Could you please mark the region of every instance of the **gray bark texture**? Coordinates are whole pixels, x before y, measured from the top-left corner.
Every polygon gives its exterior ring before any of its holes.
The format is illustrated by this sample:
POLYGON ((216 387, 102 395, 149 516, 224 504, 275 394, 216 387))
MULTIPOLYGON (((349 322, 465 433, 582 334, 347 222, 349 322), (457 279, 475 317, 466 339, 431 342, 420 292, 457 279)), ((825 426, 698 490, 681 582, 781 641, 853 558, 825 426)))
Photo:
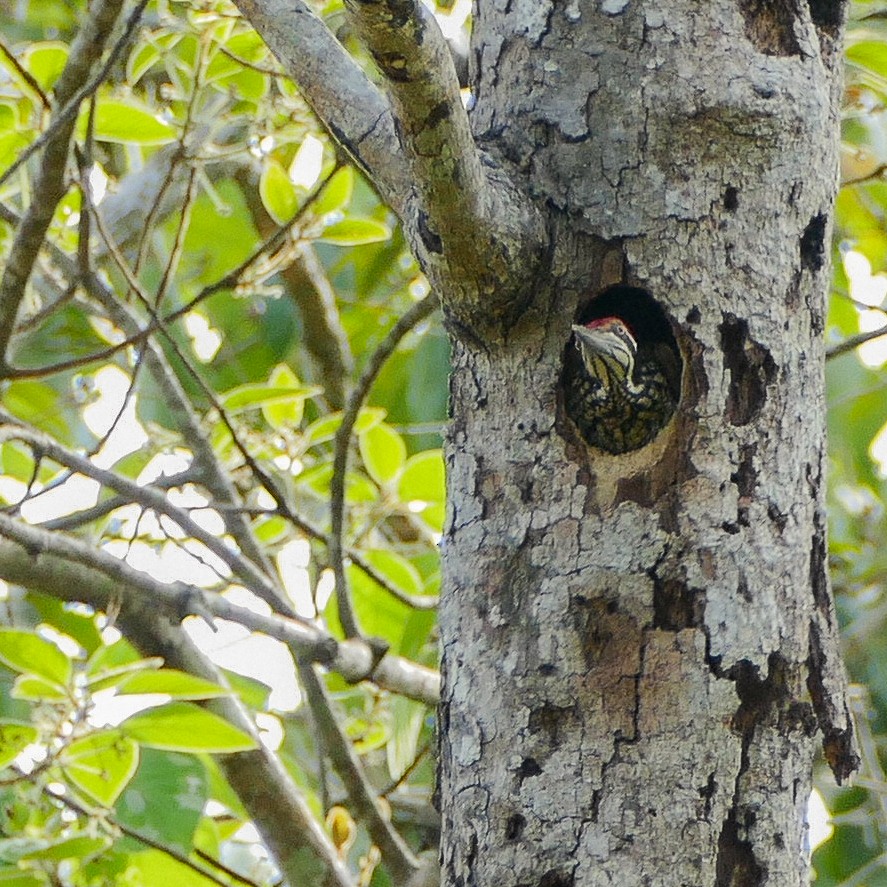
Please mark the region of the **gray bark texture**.
POLYGON ((814 755, 819 742, 839 780, 856 766, 827 575, 824 496, 823 329, 836 165, 842 3, 745 0, 478 0, 473 24, 471 125, 477 147, 545 217, 551 246, 515 321, 483 329, 437 279, 455 342, 448 458, 449 522, 443 544, 444 590, 441 606, 444 682, 440 724, 443 883, 451 887, 633 887, 791 887, 809 882, 805 818, 814 755), (564 414, 561 375, 572 323, 593 296, 616 284, 646 289, 666 312, 683 359, 682 397, 676 415, 651 445, 616 457, 587 447, 564 414))

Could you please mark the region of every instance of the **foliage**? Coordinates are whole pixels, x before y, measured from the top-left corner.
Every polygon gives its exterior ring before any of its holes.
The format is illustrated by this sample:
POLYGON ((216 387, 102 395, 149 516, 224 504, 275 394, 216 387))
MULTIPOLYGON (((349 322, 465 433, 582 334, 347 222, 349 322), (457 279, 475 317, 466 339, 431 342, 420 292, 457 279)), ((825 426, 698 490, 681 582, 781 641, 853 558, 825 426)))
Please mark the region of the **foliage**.
POLYGON ((864 763, 853 787, 838 791, 823 772, 818 783, 831 814, 834 833, 813 855, 818 885, 887 885, 887 817, 883 803, 887 780, 881 761, 887 729, 887 670, 884 546, 887 467, 884 448, 887 408, 884 392, 885 339, 873 337, 887 317, 884 306, 887 259, 884 220, 887 198, 883 175, 887 158, 887 71, 884 66, 887 24, 882 3, 856 2, 852 8, 846 43, 846 87, 842 139, 842 189, 838 201, 834 243, 834 282, 826 334, 830 449, 829 482, 830 545, 833 584, 845 642, 846 663, 854 684, 852 701, 864 763), (867 338, 871 343, 854 348, 867 338))
MULTIPOLYGON (((383 364, 374 356, 396 323, 427 291, 392 216, 322 130, 257 36, 223 0, 152 0, 119 62, 79 109, 65 187, 27 291, 2 397, 4 429, 15 419, 28 431, 0 436, 2 503, 34 524, 82 542, 75 566, 92 550, 267 615, 242 552, 297 614, 341 639, 349 605, 364 634, 381 639, 391 653, 430 667, 437 661, 433 599, 438 586, 436 547, 443 525, 443 468, 438 439, 445 413, 446 341, 436 320, 421 315, 383 364), (334 594, 336 487, 344 498, 343 568, 334 594), (348 405, 353 406, 347 470, 334 457, 348 405), (376 374, 367 403, 349 403, 348 395, 365 369, 376 374), (74 464, 69 455, 87 455, 90 468, 74 464)), ((322 731, 324 699, 308 694, 278 642, 266 638, 209 681, 142 655, 118 629, 115 608, 67 604, 26 585, 6 588, 0 659, 0 885, 270 883, 277 877, 215 757, 254 747, 256 739, 210 710, 213 702, 236 695, 253 715, 336 850, 367 883, 391 883, 337 741, 356 753, 360 772, 414 852, 434 846, 436 823, 430 800, 432 711, 428 703, 324 671, 321 675, 340 733, 322 731)), ((887 532, 887 405, 877 331, 886 320, 887 18, 880 2, 854 5, 849 31, 843 169, 835 235, 835 284, 827 328, 831 455, 830 515, 833 576, 856 699, 865 771, 854 787, 836 791, 823 770, 821 785, 835 832, 814 854, 818 885, 887 884, 887 785, 880 754, 887 731, 887 566, 881 541, 887 532)), ((8 256, 18 219, 34 201, 40 150, 19 167, 15 161, 53 127, 51 92, 63 72, 86 3, 30 0, 3 16, 0 52, 0 249, 8 256)), ((227 623, 220 646, 239 646, 255 627, 246 620, 238 632, 227 623)), ((347 42, 340 4, 331 0, 322 12, 347 42)), ((187 619, 194 636, 210 647, 203 616, 187 619)), ((89 588, 72 584, 68 599, 90 601, 89 588)))
MULTIPOLYGON (((2 396, 3 423, 15 421, 60 445, 51 456, 33 437, 0 436, 1 500, 31 522, 84 543, 82 547, 236 602, 244 613, 269 613, 239 555, 246 550, 266 586, 283 592, 279 613, 294 613, 341 639, 338 596, 331 596, 330 502, 335 443, 348 393, 367 366, 378 374, 353 426, 344 486, 346 576, 361 629, 416 663, 436 664, 434 600, 438 585, 436 546, 443 523, 443 466, 440 448, 449 349, 439 324, 426 309, 382 365, 373 354, 399 318, 428 292, 393 217, 323 131, 257 36, 226 2, 153 0, 119 62, 80 109, 61 199, 25 296, 2 396), (66 461, 70 453, 88 456, 87 468, 66 461), (115 487, 101 469, 127 483, 115 487)), ((5 589, 0 661, 0 885, 271 883, 278 876, 214 757, 256 747, 256 739, 214 713, 212 701, 235 695, 247 706, 341 857, 368 883, 390 883, 345 774, 330 769, 332 740, 352 746, 363 777, 416 852, 436 841, 430 782, 431 707, 368 683, 348 684, 334 671, 321 674, 340 732, 336 741, 317 727, 322 699, 268 695, 295 684, 293 659, 267 636, 231 659, 217 681, 185 673, 139 652, 118 629, 114 608, 62 603, 38 588, 5 589)), ((54 126, 51 91, 64 70, 86 3, 26 2, 2 19, 0 90, 0 250, 9 255, 19 218, 34 201, 40 150, 20 168, 12 164, 54 126)), ((215 619, 223 647, 242 648, 249 631, 215 619)), ((335 26, 342 12, 334 2, 324 12, 335 26)), ((188 619, 195 638, 207 626, 188 619)), ((71 586, 69 600, 91 600, 71 586)))

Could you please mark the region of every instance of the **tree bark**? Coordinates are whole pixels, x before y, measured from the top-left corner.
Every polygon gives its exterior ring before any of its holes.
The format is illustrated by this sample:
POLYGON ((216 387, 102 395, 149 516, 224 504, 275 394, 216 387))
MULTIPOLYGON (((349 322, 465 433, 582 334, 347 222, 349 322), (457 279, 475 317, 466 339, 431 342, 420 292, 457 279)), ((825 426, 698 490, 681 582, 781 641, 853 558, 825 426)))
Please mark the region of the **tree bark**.
POLYGON ((809 879, 805 815, 818 732, 838 780, 856 765, 825 559, 823 329, 836 158, 842 4, 604 0, 601 4, 490 0, 475 5, 473 52, 474 139, 547 214, 552 247, 527 308, 508 329, 478 331, 443 291, 455 338, 448 459, 449 521, 443 545, 444 589, 441 605, 444 683, 440 722, 444 884, 476 887, 596 885, 802 885, 809 879), (683 359, 682 396, 676 415, 651 445, 616 457, 587 447, 564 412, 561 376, 571 325, 595 295, 614 285, 644 289, 665 312, 683 359))

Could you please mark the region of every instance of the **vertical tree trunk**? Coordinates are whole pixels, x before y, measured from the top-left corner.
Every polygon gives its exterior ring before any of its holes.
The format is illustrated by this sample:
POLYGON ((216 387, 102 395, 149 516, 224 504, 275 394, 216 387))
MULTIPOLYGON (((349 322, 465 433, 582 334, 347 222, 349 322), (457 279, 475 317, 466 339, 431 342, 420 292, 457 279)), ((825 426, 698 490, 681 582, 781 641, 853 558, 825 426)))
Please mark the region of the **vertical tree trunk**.
POLYGON ((605 0, 601 3, 487 0, 477 4, 473 41, 476 140, 548 211, 554 247, 532 300, 516 325, 491 342, 456 333, 448 457, 450 512, 444 547, 445 592, 441 607, 444 672, 441 741, 444 882, 448 885, 563 887, 567 885, 802 885, 809 878, 804 819, 818 730, 839 779, 854 766, 826 569, 823 505, 824 431, 822 328, 828 275, 830 218, 835 187, 840 3, 736 0, 605 0), (613 284, 642 288, 664 309, 683 359, 682 396, 675 418, 649 446, 617 457, 587 447, 564 412, 561 375, 572 322, 595 296, 613 284))

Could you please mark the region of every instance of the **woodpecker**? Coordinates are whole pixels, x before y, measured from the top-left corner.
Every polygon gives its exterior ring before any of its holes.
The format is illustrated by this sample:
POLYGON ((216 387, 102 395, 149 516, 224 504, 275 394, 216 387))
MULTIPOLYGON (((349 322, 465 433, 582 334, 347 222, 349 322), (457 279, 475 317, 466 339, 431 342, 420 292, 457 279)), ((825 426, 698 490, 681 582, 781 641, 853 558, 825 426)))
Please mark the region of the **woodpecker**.
POLYGON ((568 353, 564 381, 566 411, 587 443, 612 454, 619 454, 640 448, 652 440, 673 414, 679 397, 680 371, 677 355, 664 343, 639 346, 627 324, 620 317, 608 316, 572 326, 575 348, 568 353))

